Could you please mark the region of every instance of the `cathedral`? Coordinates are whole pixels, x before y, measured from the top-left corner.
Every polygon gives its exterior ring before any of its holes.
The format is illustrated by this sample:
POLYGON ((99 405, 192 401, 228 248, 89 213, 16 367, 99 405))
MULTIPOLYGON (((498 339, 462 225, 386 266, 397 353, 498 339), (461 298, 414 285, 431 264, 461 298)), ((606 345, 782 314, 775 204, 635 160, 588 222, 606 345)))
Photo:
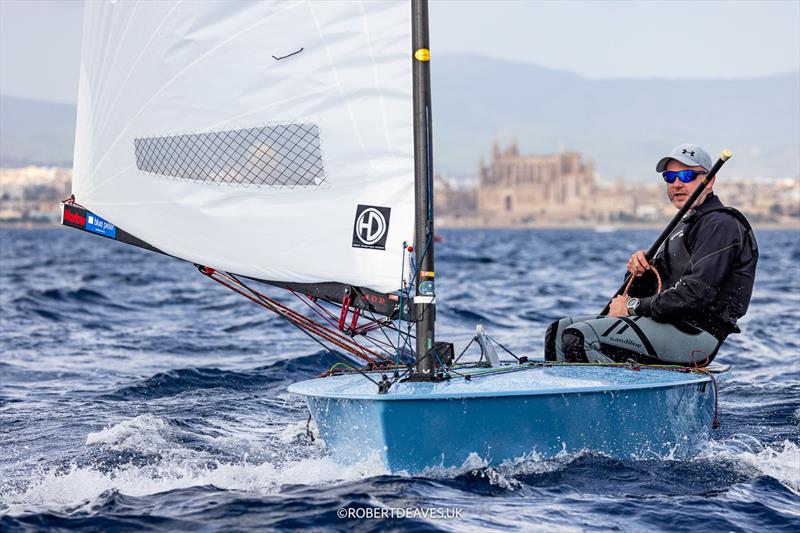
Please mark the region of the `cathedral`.
POLYGON ((579 217, 589 205, 595 187, 595 179, 592 161, 583 162, 580 154, 576 152, 567 152, 551 155, 520 155, 516 143, 503 151, 495 142, 491 160, 488 165, 482 160, 478 170, 477 208, 480 215, 530 221, 543 217, 550 219, 565 219, 579 217))

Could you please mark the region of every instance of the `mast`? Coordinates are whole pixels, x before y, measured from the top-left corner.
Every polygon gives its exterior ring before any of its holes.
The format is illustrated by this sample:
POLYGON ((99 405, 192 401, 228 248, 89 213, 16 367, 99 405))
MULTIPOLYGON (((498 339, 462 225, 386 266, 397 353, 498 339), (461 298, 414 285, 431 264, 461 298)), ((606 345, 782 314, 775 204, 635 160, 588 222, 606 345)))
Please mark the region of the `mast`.
POLYGON ((430 380, 435 376, 436 359, 433 353, 435 312, 434 267, 434 247, 432 137, 428 4, 428 0, 412 0, 413 89, 414 123, 415 189, 415 257, 418 273, 414 302, 416 321, 416 354, 417 360, 416 379, 430 380))

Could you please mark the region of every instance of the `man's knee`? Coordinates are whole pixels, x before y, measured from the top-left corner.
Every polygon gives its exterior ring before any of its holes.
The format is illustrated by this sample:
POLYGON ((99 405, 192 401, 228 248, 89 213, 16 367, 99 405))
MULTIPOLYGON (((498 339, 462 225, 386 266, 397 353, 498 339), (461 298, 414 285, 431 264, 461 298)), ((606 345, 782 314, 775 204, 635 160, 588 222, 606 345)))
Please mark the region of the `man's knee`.
POLYGON ((557 320, 549 325, 545 334, 544 349, 545 361, 557 361, 557 342, 561 339, 558 339, 558 326, 561 321, 557 320))
POLYGON ((562 337, 564 357, 567 362, 578 363, 587 363, 588 361, 585 349, 585 340, 583 335, 579 330, 570 328, 565 330, 562 337))
POLYGON ((545 332, 544 352, 546 361, 559 362, 586 362, 593 359, 594 352, 586 353, 586 341, 588 337, 590 349, 593 344, 599 344, 591 326, 584 322, 604 317, 587 316, 579 318, 563 318, 550 324, 545 332), (569 345, 569 353, 566 352, 569 345))
POLYGON ((603 319, 598 321, 591 320, 589 321, 577 322, 564 330, 562 337, 564 356, 566 361, 577 363, 601 363, 610 362, 613 360, 603 353, 602 344, 595 328, 604 326, 608 320, 603 319))

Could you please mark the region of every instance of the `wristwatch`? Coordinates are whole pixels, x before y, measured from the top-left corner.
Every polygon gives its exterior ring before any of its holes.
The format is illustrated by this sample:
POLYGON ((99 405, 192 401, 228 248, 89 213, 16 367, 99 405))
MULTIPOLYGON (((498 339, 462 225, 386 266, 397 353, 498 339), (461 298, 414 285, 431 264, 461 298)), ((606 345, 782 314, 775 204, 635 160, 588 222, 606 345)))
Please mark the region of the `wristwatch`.
POLYGON ((636 316, 638 307, 639 307, 640 301, 638 298, 630 298, 627 303, 628 316, 636 316))

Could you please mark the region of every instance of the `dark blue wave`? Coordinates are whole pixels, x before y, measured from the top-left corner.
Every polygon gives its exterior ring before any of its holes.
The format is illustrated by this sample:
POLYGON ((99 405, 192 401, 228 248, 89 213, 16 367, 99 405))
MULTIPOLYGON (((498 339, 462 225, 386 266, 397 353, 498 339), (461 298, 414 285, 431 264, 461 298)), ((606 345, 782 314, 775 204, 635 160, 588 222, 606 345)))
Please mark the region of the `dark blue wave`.
POLYGON ((193 368, 177 369, 159 373, 131 384, 125 385, 99 395, 97 399, 108 400, 140 400, 161 398, 204 389, 219 389, 233 391, 259 390, 276 383, 284 383, 317 377, 322 371, 342 360, 327 352, 319 352, 312 355, 280 361, 245 372, 222 370, 218 368, 193 368))
POLYGON ((175 395, 188 391, 217 388, 231 390, 245 390, 263 386, 280 378, 271 378, 267 375, 226 371, 215 368, 192 368, 188 369, 179 369, 157 374, 134 384, 120 387, 111 392, 99 396, 100 399, 115 400, 129 400, 152 399, 175 395))

